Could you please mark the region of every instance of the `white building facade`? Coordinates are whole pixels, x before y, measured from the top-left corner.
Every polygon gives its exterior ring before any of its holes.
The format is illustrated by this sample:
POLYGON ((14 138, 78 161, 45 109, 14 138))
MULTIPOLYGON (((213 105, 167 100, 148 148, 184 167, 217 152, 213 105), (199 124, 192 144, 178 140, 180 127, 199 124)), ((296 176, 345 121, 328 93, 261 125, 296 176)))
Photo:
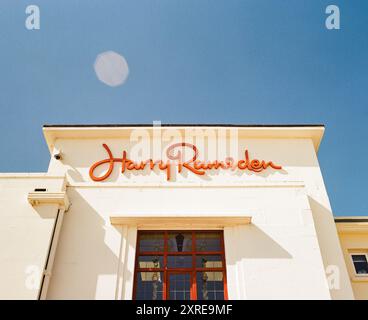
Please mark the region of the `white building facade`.
POLYGON ((318 149, 325 129, 320 125, 284 126, 176 125, 167 126, 123 125, 77 126, 44 126, 43 130, 51 154, 48 172, 38 174, 0 174, 0 229, 0 299, 277 299, 354 299, 353 294, 317 156, 318 149))

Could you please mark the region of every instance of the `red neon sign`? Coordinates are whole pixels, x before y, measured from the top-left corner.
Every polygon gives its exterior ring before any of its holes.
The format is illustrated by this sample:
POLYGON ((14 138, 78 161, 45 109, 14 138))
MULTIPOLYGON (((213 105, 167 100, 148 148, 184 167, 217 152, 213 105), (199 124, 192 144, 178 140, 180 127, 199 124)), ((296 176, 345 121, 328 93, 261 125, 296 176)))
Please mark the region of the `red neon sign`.
POLYGON ((114 168, 115 163, 121 163, 121 171, 122 175, 126 170, 130 171, 135 170, 137 171, 146 169, 153 170, 157 168, 162 171, 166 171, 167 180, 170 180, 171 176, 171 168, 174 163, 169 160, 175 160, 175 165, 177 165, 178 171, 181 174, 183 167, 197 175, 204 175, 207 170, 219 169, 228 170, 228 169, 233 170, 237 169, 242 170, 248 170, 254 172, 260 172, 265 170, 270 167, 276 170, 282 170, 281 166, 275 164, 271 161, 266 162, 266 160, 250 159, 248 150, 245 150, 245 158, 237 161, 230 157, 227 158, 223 161, 213 160, 215 161, 203 161, 197 160, 198 154, 198 150, 196 146, 189 143, 183 142, 170 145, 166 152, 168 161, 158 160, 155 161, 151 159, 144 161, 135 162, 127 157, 127 153, 124 149, 122 158, 114 158, 110 149, 106 144, 102 144, 108 154, 108 158, 99 161, 95 163, 90 167, 89 174, 90 178, 94 181, 102 181, 108 178, 111 174, 114 168), (182 158, 181 148, 185 147, 190 147, 193 151, 193 155, 191 159, 186 161, 182 158), (108 169, 106 173, 101 176, 95 176, 94 171, 103 164, 108 164, 108 169))

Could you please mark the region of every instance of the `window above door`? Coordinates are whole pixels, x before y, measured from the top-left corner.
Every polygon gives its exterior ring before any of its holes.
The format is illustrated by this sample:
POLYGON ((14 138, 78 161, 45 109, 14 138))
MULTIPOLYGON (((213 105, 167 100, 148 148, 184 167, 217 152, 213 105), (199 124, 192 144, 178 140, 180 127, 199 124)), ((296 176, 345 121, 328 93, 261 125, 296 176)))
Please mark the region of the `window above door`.
POLYGON ((226 270, 223 235, 223 231, 189 231, 138 231, 133 297, 138 300, 166 300, 170 299, 181 300, 187 299, 196 300, 222 300, 227 299, 226 278, 226 270))

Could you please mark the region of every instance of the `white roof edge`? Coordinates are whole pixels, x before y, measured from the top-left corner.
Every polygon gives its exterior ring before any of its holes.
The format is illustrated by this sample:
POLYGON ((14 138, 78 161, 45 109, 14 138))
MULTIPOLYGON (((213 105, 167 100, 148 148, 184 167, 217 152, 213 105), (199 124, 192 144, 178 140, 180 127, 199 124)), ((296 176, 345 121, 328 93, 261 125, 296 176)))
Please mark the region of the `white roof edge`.
POLYGON ((9 173, 0 173, 0 179, 8 179, 15 178, 13 179, 30 178, 40 178, 59 179, 64 179, 65 177, 66 176, 60 175, 53 175, 46 172, 35 172, 29 173, 30 172, 21 173, 23 172, 18 172, 14 173, 13 172, 9 173))
POLYGON ((238 130, 242 136, 249 136, 249 138, 258 138, 263 139, 268 138, 283 139, 281 138, 290 139, 312 139, 316 153, 317 153, 323 137, 325 129, 324 126, 290 126, 286 127, 281 125, 279 126, 248 127, 220 126, 191 126, 166 127, 139 126, 109 127, 110 126, 102 127, 43 127, 44 136, 50 152, 52 152, 55 140, 61 138, 67 139, 84 138, 91 139, 106 136, 106 138, 117 138, 123 134, 136 129, 139 130, 174 130, 207 129, 221 129, 238 130))

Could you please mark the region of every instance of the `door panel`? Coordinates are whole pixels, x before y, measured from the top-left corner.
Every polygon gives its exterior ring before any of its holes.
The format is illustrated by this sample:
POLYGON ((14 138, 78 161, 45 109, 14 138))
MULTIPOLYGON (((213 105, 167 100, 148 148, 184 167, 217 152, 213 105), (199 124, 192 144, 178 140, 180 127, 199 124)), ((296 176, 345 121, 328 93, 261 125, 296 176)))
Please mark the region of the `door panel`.
POLYGON ((191 290, 191 276, 190 272, 186 273, 168 272, 168 299, 171 300, 190 300, 191 290))

